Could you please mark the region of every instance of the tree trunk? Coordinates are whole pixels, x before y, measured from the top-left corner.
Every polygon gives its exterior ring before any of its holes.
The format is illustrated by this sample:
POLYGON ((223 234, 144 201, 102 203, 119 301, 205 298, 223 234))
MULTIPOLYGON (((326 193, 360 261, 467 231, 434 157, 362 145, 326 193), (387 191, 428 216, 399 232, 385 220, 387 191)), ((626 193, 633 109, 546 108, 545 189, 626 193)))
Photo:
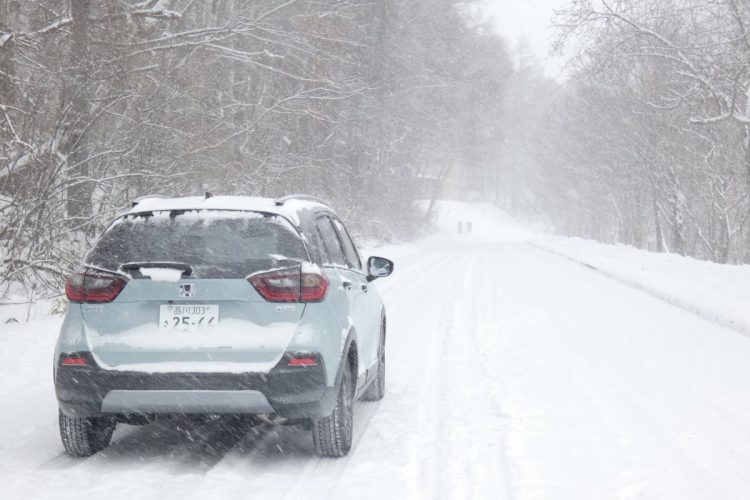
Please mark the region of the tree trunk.
POLYGON ((71 109, 66 125, 66 136, 62 149, 67 156, 67 168, 69 184, 67 191, 67 211, 71 226, 77 228, 92 214, 91 185, 84 180, 89 177, 89 166, 87 161, 88 149, 84 130, 90 116, 90 107, 86 89, 90 67, 90 60, 88 46, 88 30, 91 0, 71 0, 71 14, 73 22, 71 30, 71 44, 69 58, 72 75, 70 83, 71 109))
POLYGON ((0 105, 9 106, 13 106, 15 102, 15 88, 13 78, 15 73, 14 60, 14 52, 15 44, 11 34, 12 28, 6 25, 5 19, 9 19, 9 7, 5 1, 0 0, 0 101, 0 105))
POLYGON ((662 229, 661 224, 659 210, 656 201, 654 201, 654 219, 655 223, 656 243, 656 252, 662 253, 666 251, 664 243, 664 238, 662 229))

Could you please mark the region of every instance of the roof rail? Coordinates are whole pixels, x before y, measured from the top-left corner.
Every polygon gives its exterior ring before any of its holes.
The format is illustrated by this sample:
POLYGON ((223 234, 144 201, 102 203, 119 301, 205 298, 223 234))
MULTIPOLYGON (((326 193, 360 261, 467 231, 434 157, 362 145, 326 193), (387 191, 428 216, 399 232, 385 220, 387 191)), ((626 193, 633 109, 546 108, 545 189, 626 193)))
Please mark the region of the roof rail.
POLYGON ((165 197, 166 196, 158 195, 144 195, 137 198, 131 202, 131 207, 135 207, 136 206, 143 201, 147 199, 164 199, 165 197))
POLYGON ((314 202, 322 204, 329 207, 331 206, 330 202, 324 199, 314 196, 310 195, 298 194, 293 194, 278 198, 274 200, 275 205, 280 206, 284 205, 285 202, 292 200, 301 200, 314 202))

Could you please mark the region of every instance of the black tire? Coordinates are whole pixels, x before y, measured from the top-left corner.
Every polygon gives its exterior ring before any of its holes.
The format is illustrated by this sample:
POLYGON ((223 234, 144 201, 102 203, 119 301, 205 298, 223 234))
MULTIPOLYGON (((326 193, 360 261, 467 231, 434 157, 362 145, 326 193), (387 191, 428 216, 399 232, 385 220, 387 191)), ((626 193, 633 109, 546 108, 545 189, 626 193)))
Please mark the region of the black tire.
POLYGON ((380 340, 378 350, 378 366, 375 380, 372 381, 363 394, 361 399, 365 401, 378 401, 384 398, 385 392, 385 378, 386 374, 385 355, 385 335, 386 323, 384 317, 381 322, 380 340))
POLYGON ((348 454, 351 448, 353 433, 353 411, 354 389, 351 370, 349 360, 345 358, 344 363, 342 377, 338 392, 336 403, 331 415, 321 418, 313 422, 313 440, 316 453, 323 457, 342 457, 348 454))
POLYGON ((105 417, 98 417, 88 418, 67 416, 61 411, 59 411, 59 425, 62 442, 66 452, 71 456, 76 457, 88 457, 107 447, 109 444, 116 425, 115 419, 105 417))

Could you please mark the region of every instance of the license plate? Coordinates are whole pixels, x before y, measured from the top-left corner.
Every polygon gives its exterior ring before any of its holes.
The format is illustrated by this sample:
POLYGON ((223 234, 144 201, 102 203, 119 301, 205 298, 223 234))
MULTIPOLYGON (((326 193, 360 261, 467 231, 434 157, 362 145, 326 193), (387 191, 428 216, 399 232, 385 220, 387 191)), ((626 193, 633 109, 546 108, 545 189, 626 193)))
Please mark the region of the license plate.
POLYGON ((219 305, 205 305, 171 304, 160 306, 159 324, 161 328, 180 330, 188 330, 217 325, 219 320, 219 305))

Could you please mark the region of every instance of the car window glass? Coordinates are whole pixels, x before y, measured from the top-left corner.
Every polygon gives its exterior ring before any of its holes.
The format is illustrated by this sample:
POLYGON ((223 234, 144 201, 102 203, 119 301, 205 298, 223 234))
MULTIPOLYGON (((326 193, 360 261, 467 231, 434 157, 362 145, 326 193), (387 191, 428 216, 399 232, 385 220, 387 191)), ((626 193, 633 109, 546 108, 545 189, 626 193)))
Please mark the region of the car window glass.
POLYGON ((361 262, 357 250, 342 223, 338 219, 333 219, 333 223, 338 233, 350 268, 358 270, 361 270, 361 262))
POLYGON ((180 262, 191 266, 194 278, 242 278, 256 271, 278 266, 289 260, 307 260, 307 254, 302 241, 291 225, 281 217, 252 212, 218 211, 170 211, 128 215, 116 220, 103 235, 87 257, 86 263, 104 269, 118 271, 124 264, 138 262, 180 262))
POLYGON ((335 231, 328 217, 322 217, 316 220, 316 225, 318 229, 326 250, 327 257, 326 261, 333 264, 343 266, 347 265, 344 255, 344 253, 335 231))
POLYGON ((316 263, 321 264, 330 262, 330 259, 327 254, 326 250, 319 232, 316 228, 305 235, 314 260, 316 263))

